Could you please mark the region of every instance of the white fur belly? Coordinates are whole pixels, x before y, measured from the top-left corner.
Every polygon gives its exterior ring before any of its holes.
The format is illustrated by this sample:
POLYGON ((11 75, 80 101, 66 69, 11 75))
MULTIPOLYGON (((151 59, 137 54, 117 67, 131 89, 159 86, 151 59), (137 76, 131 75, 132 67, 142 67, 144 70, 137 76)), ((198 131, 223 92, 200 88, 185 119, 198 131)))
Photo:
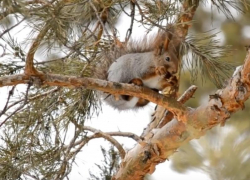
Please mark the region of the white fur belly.
POLYGON ((139 99, 140 98, 134 97, 132 99, 128 101, 122 100, 120 100, 124 103, 122 104, 116 108, 120 109, 118 110, 123 110, 135 108, 136 105, 139 99))
POLYGON ((161 76, 155 76, 157 77, 146 79, 148 80, 143 80, 143 85, 150 88, 154 89, 158 89, 158 90, 162 88, 160 82, 161 81, 163 77, 161 76))

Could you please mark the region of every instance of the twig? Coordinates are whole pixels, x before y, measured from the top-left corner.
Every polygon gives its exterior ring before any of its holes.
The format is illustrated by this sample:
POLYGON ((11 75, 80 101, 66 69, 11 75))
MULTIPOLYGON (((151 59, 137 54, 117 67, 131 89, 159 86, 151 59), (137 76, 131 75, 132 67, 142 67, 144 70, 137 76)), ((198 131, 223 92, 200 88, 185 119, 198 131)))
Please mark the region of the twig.
POLYGON ((26 18, 24 18, 16 24, 9 28, 5 30, 0 34, 0 38, 2 38, 2 36, 10 31, 14 28, 21 24, 26 18))
POLYGON ((126 154, 126 153, 121 144, 115 139, 111 136, 107 134, 100 131, 96 131, 94 135, 95 136, 100 136, 107 140, 111 143, 118 149, 121 159, 125 159, 124 158, 126 154))
POLYGON ((139 11, 139 12, 141 15, 143 17, 149 22, 153 25, 165 31, 166 31, 166 29, 159 25, 154 22, 144 15, 144 14, 140 6, 137 2, 138 1, 133 1, 134 3, 137 7, 139 11))
POLYGON ((139 136, 133 133, 129 132, 105 132, 105 133, 110 135, 111 136, 115 136, 128 137, 133 139, 137 142, 141 142, 142 140, 139 136))
MULTIPOLYGON (((53 93, 59 90, 60 88, 61 87, 57 87, 41 94, 28 98, 28 102, 29 102, 36 99, 47 95, 51 93, 53 93)), ((22 99, 13 103, 9 106, 7 107, 6 111, 16 105, 26 100, 24 99, 22 99)))
MULTIPOLYGON (((111 136, 110 135, 103 132, 99 130, 95 129, 91 127, 84 127, 85 129, 90 131, 94 133, 93 135, 86 137, 84 137, 84 139, 79 141, 75 143, 74 142, 74 146, 79 145, 72 153, 71 151, 71 156, 69 157, 73 157, 73 155, 78 153, 83 147, 84 146, 91 140, 96 138, 100 138, 101 137, 107 140, 111 143, 117 148, 122 159, 124 158, 126 153, 125 151, 119 142, 111 136)), ((68 148, 68 146, 64 146, 64 148, 68 148)))
POLYGON ((88 126, 84 126, 83 129, 86 130, 90 131, 94 133, 93 138, 96 136, 98 137, 100 136, 109 141, 117 148, 119 152, 122 159, 124 158, 126 153, 125 152, 123 148, 117 140, 116 140, 109 134, 96 129, 88 126))
POLYGON ((0 118, 8 109, 8 105, 10 98, 14 93, 14 90, 16 86, 13 86, 11 90, 10 89, 9 93, 5 106, 1 112, 0 110, 0 118))
MULTIPOLYGON (((117 136, 128 137, 133 139, 138 142, 141 141, 141 138, 135 134, 134 133, 126 132, 102 132, 109 135, 110 136, 117 136)), ((88 126, 84 126, 83 129, 86 130, 93 132, 97 131, 97 130, 93 128, 88 126)))
POLYGON ((127 31, 125 41, 126 42, 129 40, 132 34, 133 27, 135 16, 135 3, 132 1, 130 1, 131 7, 131 15, 130 13, 131 20, 129 29, 127 31))
POLYGON ((141 142, 141 138, 135 134, 128 132, 103 132, 91 127, 87 126, 79 127, 81 126, 75 125, 79 128, 81 128, 81 130, 87 130, 93 132, 94 134, 90 136, 85 137, 81 140, 79 140, 75 142, 76 139, 73 139, 70 143, 70 144, 63 147, 63 148, 70 149, 73 147, 80 146, 73 152, 71 152, 71 156, 72 155, 78 152, 83 146, 87 144, 90 140, 98 138, 103 138, 109 141, 118 149, 121 156, 123 158, 125 154, 123 153, 125 153, 122 147, 112 136, 116 136, 127 137, 131 138, 138 142, 141 142))
POLYGON ((2 127, 3 123, 4 125, 8 119, 9 119, 16 113, 24 107, 27 103, 28 96, 29 90, 31 86, 31 83, 29 83, 26 90, 25 97, 23 105, 20 106, 14 111, 4 120, 0 123, 0 127, 2 127))
POLYGON ((69 57, 71 55, 69 54, 66 56, 61 58, 48 60, 40 62, 33 63, 35 64, 33 65, 38 65, 42 64, 51 63, 58 61, 63 61, 69 57))
POLYGON ((109 34, 103 22, 98 14, 98 12, 95 6, 92 2, 92 0, 89 0, 89 2, 91 6, 95 12, 96 16, 98 20, 101 24, 104 30, 107 35, 109 34))

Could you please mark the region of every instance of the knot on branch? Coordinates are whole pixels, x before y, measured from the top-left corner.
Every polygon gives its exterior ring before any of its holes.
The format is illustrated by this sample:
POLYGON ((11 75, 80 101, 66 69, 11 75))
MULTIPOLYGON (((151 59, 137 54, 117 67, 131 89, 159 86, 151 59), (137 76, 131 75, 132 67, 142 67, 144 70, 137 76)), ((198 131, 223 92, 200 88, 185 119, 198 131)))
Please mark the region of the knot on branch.
POLYGON ((31 76, 28 84, 31 85, 35 85, 39 87, 41 87, 43 83, 42 82, 42 81, 39 77, 35 76, 31 76))
POLYGON ((215 95, 210 95, 209 98, 210 98, 209 103, 211 103, 210 109, 212 110, 213 115, 210 117, 214 117, 210 119, 208 123, 208 127, 211 128, 218 124, 220 120, 221 126, 225 126, 224 125, 226 121, 230 116, 230 114, 229 110, 225 107, 223 106, 223 102, 219 94, 213 94, 215 95))
POLYGON ((150 151, 146 150, 144 152, 144 157, 142 158, 142 162, 145 163, 149 160, 151 159, 152 155, 150 151))

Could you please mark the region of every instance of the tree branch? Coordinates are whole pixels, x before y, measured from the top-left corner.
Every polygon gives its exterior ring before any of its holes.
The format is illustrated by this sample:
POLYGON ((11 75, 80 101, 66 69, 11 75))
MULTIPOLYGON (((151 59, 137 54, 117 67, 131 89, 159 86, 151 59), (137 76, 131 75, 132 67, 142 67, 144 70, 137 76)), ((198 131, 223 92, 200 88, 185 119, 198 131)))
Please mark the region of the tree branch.
MULTIPOLYGON (((133 139, 138 142, 141 141, 141 138, 135 134, 130 132, 102 132, 109 135, 110 136, 116 136, 129 137, 133 139)), ((83 129, 86 130, 90 131, 94 133, 94 132, 99 131, 93 128, 88 126, 84 126, 83 129)))
POLYGON ((45 24, 45 25, 42 30, 41 30, 31 46, 27 55, 25 67, 25 74, 30 75, 39 75, 40 73, 35 69, 34 64, 34 55, 43 39, 50 27, 49 25, 45 24))
MULTIPOLYGON (((118 136, 131 138, 133 139, 137 142, 141 142, 143 140, 140 137, 133 133, 129 132, 102 132, 110 136, 118 136)), ((74 142, 72 145, 66 145, 63 147, 64 149, 67 148, 67 150, 69 146, 73 147, 77 146, 81 144, 85 144, 90 140, 96 138, 101 138, 102 136, 101 136, 94 135, 90 136, 86 138, 84 137, 83 139, 76 141, 75 142, 74 141, 75 139, 71 142, 74 142), (87 138, 87 142, 86 140, 87 138)), ((94 132, 99 131, 91 127, 85 126, 84 127, 80 127, 84 130, 88 130, 92 132, 94 132)))
MULTIPOLYGON (((181 103, 176 101, 173 97, 168 97, 160 94, 146 87, 134 86, 136 85, 113 82, 91 78, 82 78, 71 76, 67 76, 52 74, 44 74, 41 72, 39 72, 39 79, 43 85, 67 87, 70 88, 83 87, 87 89, 92 89, 106 92, 112 94, 119 94, 135 96, 141 98, 145 99, 162 106, 170 111, 176 115, 179 120, 185 121, 185 114, 186 108, 181 103)), ((31 77, 25 74, 16 75, 3 77, 0 77, 0 87, 13 85, 20 84, 24 84, 28 83, 31 77)))
POLYGON ((94 133, 93 137, 99 136, 109 141, 110 142, 117 148, 122 159, 124 158, 126 153, 125 151, 119 142, 115 139, 109 134, 103 132, 99 130, 95 129, 91 127, 85 126, 84 129, 90 131, 94 133))

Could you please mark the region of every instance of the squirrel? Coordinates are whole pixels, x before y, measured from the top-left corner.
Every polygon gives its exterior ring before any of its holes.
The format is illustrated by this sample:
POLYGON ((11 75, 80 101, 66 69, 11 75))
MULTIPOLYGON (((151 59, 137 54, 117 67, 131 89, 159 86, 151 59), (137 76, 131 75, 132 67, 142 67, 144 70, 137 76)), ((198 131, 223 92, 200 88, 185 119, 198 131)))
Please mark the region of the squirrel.
MULTIPOLYGON (((130 41, 124 45, 121 44, 121 41, 118 45, 119 47, 111 50, 101 55, 102 61, 100 64, 104 67, 98 67, 107 72, 106 73, 106 77, 104 79, 115 82, 124 83, 131 83, 140 86, 144 86, 149 88, 157 92, 162 91, 164 88, 173 86, 177 83, 177 79, 175 75, 178 71, 179 66, 179 62, 177 57, 175 51, 169 50, 171 47, 170 43, 172 35, 170 32, 164 31, 159 31, 155 37, 149 39, 146 35, 141 41, 130 41)), ((141 98, 126 95, 122 95, 116 96, 104 93, 102 93, 103 98, 108 104, 116 109, 120 110, 135 109, 142 107, 149 103, 149 101, 141 98)))

